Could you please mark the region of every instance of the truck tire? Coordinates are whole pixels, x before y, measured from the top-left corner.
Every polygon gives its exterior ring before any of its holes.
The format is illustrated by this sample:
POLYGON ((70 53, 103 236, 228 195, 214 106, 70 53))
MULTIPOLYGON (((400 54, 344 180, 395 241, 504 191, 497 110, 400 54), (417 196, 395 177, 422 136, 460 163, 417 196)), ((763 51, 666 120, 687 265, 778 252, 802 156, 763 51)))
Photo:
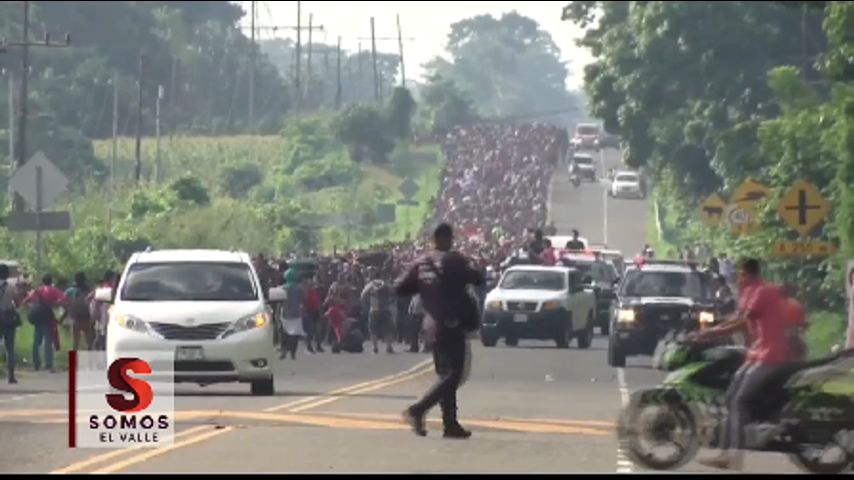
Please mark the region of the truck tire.
POLYGON ((497 335, 493 333, 481 332, 480 337, 482 345, 486 347, 495 347, 497 343, 498 339, 497 335))
POLYGON ((270 396, 274 395, 274 377, 270 376, 269 378, 261 380, 253 380, 251 383, 251 394, 255 396, 270 396))
POLYGON ((616 368, 620 368, 625 367, 626 363, 626 356, 624 351, 617 345, 616 346, 613 338, 609 338, 608 351, 607 350, 608 362, 609 366, 616 368))
POLYGON ((506 336, 504 340, 505 344, 505 345, 509 346, 514 347, 518 345, 518 338, 516 337, 510 336, 506 336))

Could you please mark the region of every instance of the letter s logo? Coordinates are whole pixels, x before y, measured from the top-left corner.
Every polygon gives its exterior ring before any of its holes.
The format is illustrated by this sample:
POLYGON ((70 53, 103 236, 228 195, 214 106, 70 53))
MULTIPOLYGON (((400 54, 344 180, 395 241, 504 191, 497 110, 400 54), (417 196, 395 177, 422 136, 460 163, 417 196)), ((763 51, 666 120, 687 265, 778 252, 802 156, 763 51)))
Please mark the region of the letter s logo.
POLYGON ((114 410, 131 413, 144 410, 153 402, 153 391, 151 386, 147 381, 129 377, 127 370, 137 374, 151 374, 152 370, 149 364, 143 360, 136 358, 119 358, 112 363, 108 371, 108 381, 113 388, 133 394, 133 399, 129 400, 121 393, 106 394, 107 402, 114 410))

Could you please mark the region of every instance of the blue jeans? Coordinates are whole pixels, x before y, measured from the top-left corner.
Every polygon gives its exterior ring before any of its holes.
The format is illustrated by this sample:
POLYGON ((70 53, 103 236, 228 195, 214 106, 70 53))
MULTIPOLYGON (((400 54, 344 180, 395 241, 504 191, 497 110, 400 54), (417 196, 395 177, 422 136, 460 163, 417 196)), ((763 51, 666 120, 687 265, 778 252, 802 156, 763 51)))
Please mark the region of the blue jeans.
POLYGON ((0 335, 3 339, 7 358, 7 368, 9 377, 14 376, 14 370, 16 365, 15 342, 16 326, 0 326, 0 335))
POLYGON ((35 369, 38 370, 41 368, 41 361, 39 353, 39 348, 44 341, 46 368, 52 371, 53 367, 53 343, 51 323, 47 322, 42 324, 36 324, 35 327, 33 349, 33 364, 35 369))

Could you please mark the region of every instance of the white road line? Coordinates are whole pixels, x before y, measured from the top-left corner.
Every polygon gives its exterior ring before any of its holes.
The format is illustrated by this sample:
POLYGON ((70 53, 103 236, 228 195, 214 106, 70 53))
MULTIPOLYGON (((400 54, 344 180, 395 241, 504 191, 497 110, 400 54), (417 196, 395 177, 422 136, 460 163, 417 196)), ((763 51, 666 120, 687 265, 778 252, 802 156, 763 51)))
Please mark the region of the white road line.
POLYGON ((26 400, 32 398, 40 396, 48 395, 55 392, 42 392, 38 393, 30 394, 14 396, 9 398, 4 399, 0 399, 0 404, 4 403, 8 403, 26 400))
MULTIPOLYGON (((630 396, 629 393, 625 378, 625 372, 623 368, 617 368, 617 377, 618 385, 621 401, 621 409, 624 409, 628 405, 630 396)), ((616 455, 616 473, 633 473, 633 464, 626 456, 618 443, 616 455)))

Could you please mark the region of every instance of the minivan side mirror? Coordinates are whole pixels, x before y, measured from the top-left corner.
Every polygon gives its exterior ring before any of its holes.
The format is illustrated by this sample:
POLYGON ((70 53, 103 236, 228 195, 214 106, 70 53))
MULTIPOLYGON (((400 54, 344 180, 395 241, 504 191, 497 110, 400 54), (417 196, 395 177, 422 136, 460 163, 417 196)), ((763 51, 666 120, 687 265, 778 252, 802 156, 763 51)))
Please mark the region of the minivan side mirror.
POLYGON ((94 300, 99 303, 113 303, 113 295, 112 288, 108 287, 102 287, 95 290, 94 300))
POLYGON ((284 302, 287 298, 287 293, 283 288, 279 287, 274 287, 269 289, 266 296, 269 303, 279 303, 284 302))

